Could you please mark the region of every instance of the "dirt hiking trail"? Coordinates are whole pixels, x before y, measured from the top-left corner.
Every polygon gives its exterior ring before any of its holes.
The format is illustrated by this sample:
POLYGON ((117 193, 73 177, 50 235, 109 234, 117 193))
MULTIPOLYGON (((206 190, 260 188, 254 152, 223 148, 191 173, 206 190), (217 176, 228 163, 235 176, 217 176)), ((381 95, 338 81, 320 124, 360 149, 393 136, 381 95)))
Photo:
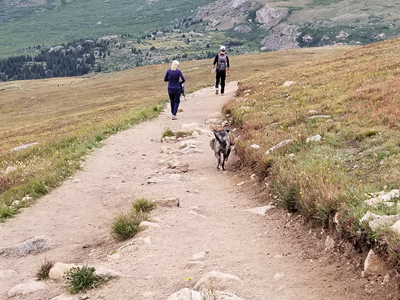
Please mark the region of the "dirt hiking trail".
POLYGON ((217 160, 209 145, 212 136, 207 120, 221 112, 222 105, 235 96, 236 83, 228 83, 225 95, 215 95, 210 87, 199 91, 180 104, 183 111, 177 114, 178 120, 172 120, 168 107, 160 117, 110 137, 103 146, 87 157, 82 171, 15 217, 0 225, 0 247, 12 246, 36 236, 46 236, 53 245, 47 250, 20 256, 0 256, 0 299, 9 299, 9 291, 17 285, 33 281, 41 262, 47 259, 56 262, 82 264, 111 269, 124 275, 82 294, 68 295, 62 281, 46 280, 42 289, 25 295, 15 295, 11 299, 105 299, 165 300, 172 294, 185 287, 192 288, 199 280, 211 274, 220 274, 200 288, 232 293, 217 299, 275 300, 391 299, 379 289, 367 288, 374 285, 380 288, 380 283, 371 283, 361 277, 361 259, 349 248, 346 255, 324 250, 326 233, 305 223, 302 218, 274 208, 264 216, 247 211, 253 208, 269 205, 271 201, 259 192, 262 185, 242 169, 233 153, 226 164, 225 172, 216 170, 217 160), (110 235, 111 220, 122 212, 130 210, 133 201, 140 198, 152 199, 179 198, 180 207, 158 207, 151 212, 151 221, 160 227, 147 227, 133 238, 124 242, 115 242, 110 235), (192 141, 192 152, 181 154, 181 141, 161 143, 161 135, 167 127, 174 131, 199 129, 200 135, 183 139, 192 141), (171 160, 189 168, 169 168, 167 163, 171 160))

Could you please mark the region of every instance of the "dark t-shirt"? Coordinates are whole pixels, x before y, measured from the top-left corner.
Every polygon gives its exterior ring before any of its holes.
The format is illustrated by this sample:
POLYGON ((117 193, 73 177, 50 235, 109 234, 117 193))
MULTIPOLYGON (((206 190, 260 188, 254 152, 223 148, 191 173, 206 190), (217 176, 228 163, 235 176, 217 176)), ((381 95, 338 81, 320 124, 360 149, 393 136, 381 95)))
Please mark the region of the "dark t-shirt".
MULTIPOLYGON (((213 64, 213 65, 219 64, 218 63, 218 59, 220 54, 217 54, 215 57, 213 64)), ((229 63, 229 59, 227 55, 225 54, 224 54, 226 57, 226 67, 228 68, 230 67, 229 63)), ((217 69, 218 69, 218 65, 217 65, 217 69)))
POLYGON ((182 73, 179 69, 177 69, 173 71, 170 69, 168 69, 165 75, 164 80, 169 82, 168 84, 168 88, 172 88, 174 89, 179 88, 180 90, 180 82, 183 82, 181 83, 185 82, 185 79, 182 73), (181 77, 181 81, 180 80, 181 77))

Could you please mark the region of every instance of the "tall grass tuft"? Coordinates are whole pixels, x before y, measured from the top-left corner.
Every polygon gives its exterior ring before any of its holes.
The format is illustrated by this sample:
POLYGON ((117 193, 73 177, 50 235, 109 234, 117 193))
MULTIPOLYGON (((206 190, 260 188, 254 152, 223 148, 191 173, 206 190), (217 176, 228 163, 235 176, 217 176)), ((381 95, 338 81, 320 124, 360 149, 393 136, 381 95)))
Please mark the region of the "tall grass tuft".
POLYGON ((75 294, 94 288, 98 286, 103 282, 107 281, 109 278, 95 274, 95 267, 84 266, 82 267, 76 267, 72 268, 68 271, 64 277, 66 281, 68 288, 67 288, 70 293, 75 294))
POLYGON ((141 220, 138 214, 130 213, 122 213, 115 218, 112 223, 111 233, 112 237, 118 241, 123 241, 133 237, 141 230, 139 226, 141 220))
POLYGON ((137 200, 133 203, 133 209, 138 213, 147 213, 151 211, 154 207, 156 205, 150 201, 146 199, 142 198, 137 200))
POLYGON ((154 204, 150 201, 146 199, 142 198, 137 200, 132 203, 132 208, 130 212, 126 213, 122 213, 115 217, 111 225, 111 235, 115 240, 119 241, 123 241, 133 237, 141 230, 140 226, 140 222, 149 220, 148 212, 149 212, 154 208, 154 204))
POLYGON ((45 257, 44 261, 42 261, 40 266, 36 274, 36 278, 39 280, 45 280, 49 278, 49 274, 50 270, 54 265, 54 261, 48 260, 45 257))

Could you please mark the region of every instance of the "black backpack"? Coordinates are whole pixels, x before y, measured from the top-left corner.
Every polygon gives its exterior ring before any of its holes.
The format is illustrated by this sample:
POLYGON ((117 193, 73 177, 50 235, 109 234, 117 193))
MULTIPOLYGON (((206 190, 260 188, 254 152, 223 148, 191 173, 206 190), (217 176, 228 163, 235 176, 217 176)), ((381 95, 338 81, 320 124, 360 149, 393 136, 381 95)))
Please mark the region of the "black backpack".
POLYGON ((227 67, 227 56, 225 55, 218 54, 218 60, 217 69, 221 71, 225 71, 227 67))

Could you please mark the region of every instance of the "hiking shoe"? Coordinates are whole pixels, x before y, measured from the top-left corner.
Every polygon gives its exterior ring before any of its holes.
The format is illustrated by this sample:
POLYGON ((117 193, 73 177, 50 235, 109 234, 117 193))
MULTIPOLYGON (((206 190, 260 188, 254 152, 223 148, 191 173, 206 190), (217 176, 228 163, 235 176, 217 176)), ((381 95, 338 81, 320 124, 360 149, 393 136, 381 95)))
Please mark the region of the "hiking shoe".
POLYGON ((215 91, 216 96, 217 94, 218 96, 219 91, 217 88, 215 91))
POLYGON ((177 118, 174 114, 172 117, 172 120, 177 120, 177 118))

